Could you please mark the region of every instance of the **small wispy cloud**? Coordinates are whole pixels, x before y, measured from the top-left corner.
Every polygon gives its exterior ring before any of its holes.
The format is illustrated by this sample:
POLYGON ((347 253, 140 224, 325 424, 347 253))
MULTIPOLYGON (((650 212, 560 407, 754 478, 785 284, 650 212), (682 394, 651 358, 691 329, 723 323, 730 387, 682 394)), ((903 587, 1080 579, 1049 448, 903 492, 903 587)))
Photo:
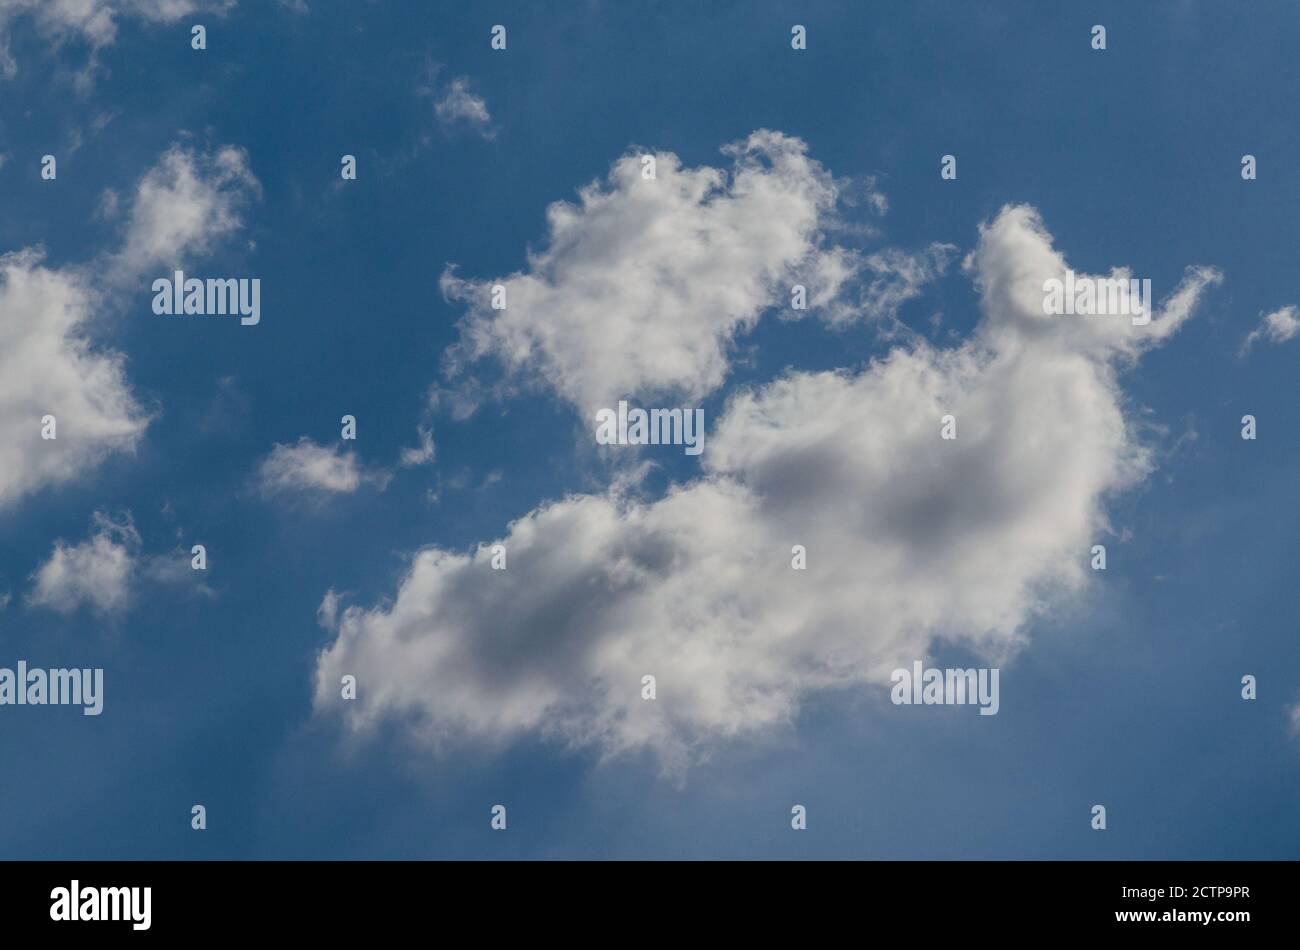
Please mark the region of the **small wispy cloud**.
POLYGON ((1286 342, 1300 334, 1300 309, 1291 304, 1263 316, 1260 325, 1245 338, 1239 352, 1240 356, 1244 358, 1256 342, 1262 339, 1272 343, 1278 344, 1286 342))
POLYGON ((40 36, 56 48, 75 41, 86 44, 90 50, 88 61, 75 77, 78 86, 85 90, 99 70, 98 52, 116 41, 120 22, 127 20, 138 20, 147 24, 168 25, 199 12, 223 15, 236 5, 236 0, 0 0, 0 76, 10 80, 17 74, 18 65, 10 50, 10 35, 14 22, 29 17, 40 36))
POLYGON ((468 77, 460 76, 452 79, 446 84, 434 89, 434 111, 439 121, 447 126, 460 125, 468 126, 486 139, 492 139, 496 134, 486 102, 483 98, 472 91, 468 77))
POLYGON ((411 447, 403 448, 400 455, 400 466, 405 467, 415 467, 432 462, 435 455, 435 449, 431 430, 419 426, 418 431, 420 439, 418 447, 411 447))
POLYGON ((353 493, 364 484, 373 483, 383 490, 390 477, 389 473, 380 471, 368 472, 360 465, 354 453, 344 451, 341 446, 322 446, 304 435, 295 445, 277 444, 259 466, 258 481, 262 495, 268 496, 289 492, 353 493))

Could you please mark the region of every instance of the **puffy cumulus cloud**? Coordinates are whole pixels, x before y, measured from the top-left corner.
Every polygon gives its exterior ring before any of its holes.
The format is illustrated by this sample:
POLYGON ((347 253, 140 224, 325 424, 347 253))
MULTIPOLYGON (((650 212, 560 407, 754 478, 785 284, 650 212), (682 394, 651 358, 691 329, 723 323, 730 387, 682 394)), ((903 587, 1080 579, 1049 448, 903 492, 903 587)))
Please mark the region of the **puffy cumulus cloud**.
POLYGON ((1300 309, 1293 305, 1284 307, 1264 315, 1259 326, 1248 334, 1240 348, 1239 355, 1246 356, 1255 343, 1262 339, 1272 343, 1284 343, 1300 334, 1300 309))
POLYGON ((34 584, 27 601, 34 606, 46 607, 61 613, 71 613, 85 603, 101 613, 121 612, 129 605, 137 566, 136 560, 141 541, 128 513, 117 520, 101 512, 95 512, 91 536, 79 544, 69 545, 61 540, 57 541, 51 556, 32 576, 34 584))
POLYGON ((304 435, 295 445, 277 444, 259 466, 258 479, 260 489, 265 496, 286 492, 352 493, 365 483, 375 483, 382 489, 390 478, 386 472, 369 472, 363 469, 352 452, 345 452, 340 445, 322 446, 304 435))
POLYGON ((123 246, 107 260, 108 273, 118 282, 134 281, 151 270, 179 266, 192 256, 209 252, 218 242, 242 228, 242 209, 260 193, 260 183, 250 171, 245 151, 229 145, 206 152, 178 145, 171 146, 137 184, 126 216, 123 246))
POLYGON ((97 511, 93 516, 91 533, 76 546, 57 540, 50 558, 31 575, 33 586, 27 598, 28 604, 68 614, 84 604, 103 614, 122 613, 132 604, 137 589, 142 583, 190 588, 194 592, 210 597, 216 595, 190 567, 190 554, 181 548, 161 555, 141 554, 142 543, 129 511, 116 516, 97 511))
POLYGON ((492 570, 489 544, 470 554, 429 547, 415 554, 391 603, 342 607, 332 591, 319 614, 335 638, 316 661, 315 706, 342 716, 353 735, 366 736, 380 723, 397 722, 414 741, 435 750, 458 743, 495 744, 533 732, 605 755, 651 748, 667 771, 679 771, 727 737, 757 736, 790 725, 810 691, 887 683, 891 670, 926 657, 936 639, 959 643, 1000 662, 1015 653, 1035 615, 1068 599, 1085 582, 1089 547, 1108 529, 1103 499, 1143 479, 1151 458, 1124 412, 1118 370, 1170 335, 1188 315, 1215 272, 1193 268, 1146 327, 1122 317, 1043 317, 1043 281, 1064 272, 1065 264, 1033 209, 1009 206, 984 227, 966 266, 981 294, 982 322, 961 346, 943 351, 916 340, 858 371, 798 372, 732 397, 703 457, 706 474, 656 500, 641 500, 618 488, 546 504, 511 524, 504 538, 508 569, 492 570), (358 699, 339 702, 340 678, 357 675, 358 699), (957 419, 957 440, 940 439, 941 416, 957 419), (641 678, 657 677, 657 700, 641 699, 641 678), (807 549, 807 570, 791 569, 793 546, 807 549))
POLYGON ((661 394, 696 399, 716 389, 727 375, 729 345, 770 307, 789 304, 791 284, 804 282, 811 304, 827 306, 862 265, 855 255, 829 242, 843 185, 807 154, 803 141, 774 131, 760 131, 724 149, 730 168, 686 168, 673 153, 654 153, 656 178, 643 179, 642 152, 631 151, 613 164, 606 181, 582 188, 577 203, 556 202, 548 208, 545 246, 529 254, 527 269, 498 280, 466 280, 449 267, 441 279, 444 296, 467 306, 458 343, 449 352, 447 370, 453 378, 469 364, 486 357, 497 359, 510 379, 543 383, 584 412, 611 405, 624 395, 646 400, 661 394), (506 287, 506 310, 492 310, 492 285, 506 287))
POLYGON ((137 18, 147 23, 164 24, 174 23, 194 13, 204 11, 223 13, 235 5, 235 0, 0 0, 0 72, 10 79, 17 73, 17 65, 10 52, 9 36, 15 22, 29 16, 40 36, 57 46, 74 40, 88 45, 92 52, 90 68, 94 68, 94 52, 115 42, 119 21, 128 18, 137 18))
POLYGON ((151 417, 130 391, 121 354, 92 347, 88 333, 94 317, 96 296, 81 272, 45 268, 39 251, 29 250, 0 256, 0 510, 41 487, 67 482, 98 466, 109 454, 133 451, 151 417), (55 439, 42 439, 42 418, 54 415, 55 439))
POLYGON ((235 207, 255 185, 238 150, 227 148, 208 153, 173 148, 146 174, 124 210, 126 231, 122 248, 82 266, 46 267, 41 251, 31 248, 0 256, 0 510, 41 487, 67 482, 92 470, 114 453, 132 453, 152 417, 133 393, 126 376, 124 356, 91 343, 97 314, 108 307, 113 296, 125 292, 147 267, 181 261, 193 254, 209 250, 213 242, 239 225, 235 207), (55 416, 56 439, 42 439, 42 418, 55 416))

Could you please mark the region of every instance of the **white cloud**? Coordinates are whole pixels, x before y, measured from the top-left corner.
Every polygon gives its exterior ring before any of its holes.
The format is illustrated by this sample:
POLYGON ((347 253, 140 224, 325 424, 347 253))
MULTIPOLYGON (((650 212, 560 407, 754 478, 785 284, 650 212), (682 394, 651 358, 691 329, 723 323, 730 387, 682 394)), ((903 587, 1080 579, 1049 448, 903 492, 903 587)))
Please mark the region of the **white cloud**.
POLYGON ((725 149, 731 168, 685 168, 673 153, 656 152, 656 179, 642 179, 641 152, 631 152, 613 163, 607 181, 582 188, 577 205, 558 201, 547 210, 548 232, 543 248, 529 254, 527 269, 496 281, 463 280, 449 267, 442 279, 443 294, 466 305, 458 343, 448 354, 447 371, 454 380, 470 364, 489 357, 499 362, 509 380, 546 384, 585 414, 629 396, 645 401, 660 395, 697 399, 719 387, 728 373, 730 344, 769 308, 789 305, 792 283, 804 282, 813 306, 827 306, 862 265, 855 255, 827 243, 842 185, 806 154, 804 142, 777 132, 761 131, 725 149), (505 284, 507 310, 491 309, 491 286, 505 284))
POLYGON ((277 444, 259 466, 258 479, 262 493, 268 496, 282 492, 309 491, 336 493, 351 493, 366 483, 377 483, 381 489, 387 484, 388 474, 381 472, 367 472, 362 469, 353 452, 344 452, 340 445, 323 446, 304 436, 295 445, 277 444))
POLYGON ((228 145, 206 153, 174 144, 138 182, 125 225, 124 245, 109 261, 110 274, 118 281, 133 281, 155 269, 167 272, 155 276, 170 276, 170 269, 194 255, 209 252, 213 246, 242 227, 241 209, 260 192, 260 185, 249 169, 245 151, 228 145))
POLYGON ((132 453, 151 416, 136 400, 126 379, 124 358, 120 354, 92 347, 87 331, 94 318, 95 298, 82 274, 45 268, 39 251, 29 250, 0 256, 0 509, 44 486, 67 482, 98 466, 111 453, 132 453), (54 415, 56 439, 42 439, 42 418, 54 415))
POLYGON ((57 540, 50 558, 32 574, 33 587, 27 598, 29 605, 48 608, 60 613, 71 613, 86 603, 102 614, 121 613, 130 606, 139 583, 189 587, 197 593, 209 596, 216 595, 203 581, 200 573, 191 569, 189 554, 181 548, 163 555, 141 555, 141 538, 128 511, 116 517, 95 511, 88 539, 73 546, 57 540))
MULTIPOLYGON (((1063 605, 1086 582, 1088 548, 1109 530, 1102 499, 1144 479, 1153 461, 1124 412, 1118 372, 1177 330, 1218 272, 1193 268, 1147 327, 1116 317, 1046 317, 1042 284, 1067 266, 1033 208, 1009 206, 984 227, 965 267, 980 291, 982 319, 975 333, 957 349, 938 350, 918 340, 859 371, 793 373, 769 385, 734 395, 710 439, 703 476, 651 502, 631 497, 621 487, 546 504, 511 524, 504 538, 508 570, 492 571, 487 544, 470 554, 429 547, 416 554, 390 603, 342 608, 332 591, 319 613, 336 638, 318 657, 314 698, 317 712, 336 711, 359 737, 385 722, 397 724, 412 741, 435 751, 457 743, 502 744, 531 732, 606 755, 649 747, 669 771, 682 769, 721 740, 789 727, 808 693, 828 688, 875 686, 885 696, 889 671, 925 657, 939 638, 1000 661, 1014 653, 1036 615, 1063 605), (340 676, 358 676, 358 699, 337 702, 340 676), (940 417, 957 416, 958 440, 940 440, 940 417), (641 676, 657 676, 658 699, 641 700, 641 676), (790 569, 794 544, 807 547, 808 570, 790 569)), ((719 225, 687 194, 681 212, 689 225, 711 227, 709 243, 687 245, 684 254, 697 260, 728 244, 737 278, 723 281, 716 261, 673 293, 644 290, 629 298, 672 321, 670 299, 701 317, 754 312, 766 275, 809 255, 815 200, 788 194, 786 199, 809 214, 803 227, 784 231, 788 250, 755 269, 751 229, 764 230, 767 218, 733 208, 719 225), (694 310, 699 294, 719 305, 694 310)), ((554 210, 552 246, 522 292, 545 302, 555 286, 601 288, 600 275, 565 272, 572 223, 616 204, 612 221, 574 240, 639 241, 620 213, 651 227, 664 221, 633 199, 641 183, 624 182, 615 195, 584 195, 585 211, 554 210)), ((580 334, 539 340, 523 335, 522 352, 543 348, 548 378, 579 403, 604 397, 628 377, 592 375, 590 342, 580 334)), ((673 366, 621 366, 625 374, 688 386, 690 378, 673 366)), ((651 339, 632 348, 651 361, 659 346, 651 339)), ((695 188, 726 195, 717 176, 695 188)), ((623 265, 637 256, 623 248, 608 259, 623 265)), ((752 188, 783 190, 761 176, 752 188)), ((488 327, 492 342, 514 338, 488 327)), ((554 328, 563 317, 543 309, 554 328)))
POLYGON ((1242 357, 1246 356, 1257 341, 1264 339, 1272 343, 1285 343, 1300 334, 1300 309, 1291 304, 1263 316, 1260 326, 1251 332, 1244 340, 1239 353, 1242 357))
POLYGON ((56 542, 50 558, 33 575, 34 586, 27 599, 31 605, 46 607, 61 613, 70 613, 86 603, 103 614, 123 611, 130 602, 140 540, 129 514, 117 521, 101 512, 95 512, 91 537, 72 547, 61 540, 56 542))
POLYGON ((17 65, 10 52, 10 33, 15 22, 24 17, 30 17, 38 33, 55 47, 74 41, 83 43, 91 48, 90 70, 94 70, 94 55, 98 50, 115 43, 119 20, 134 17, 151 24, 169 24, 201 11, 223 14, 235 4, 235 0, 0 0, 0 73, 11 79, 16 74, 17 65))
POLYGON ((448 124, 463 122, 473 127, 486 137, 491 138, 494 134, 491 128, 491 118, 485 100, 471 91, 469 79, 463 76, 454 78, 437 96, 434 106, 436 116, 442 122, 448 124))
MULTIPOLYGON (((985 308, 984 337, 1001 349, 1021 348, 1046 339, 1082 355, 1104 358, 1109 357, 1125 363, 1176 332, 1189 316, 1203 288, 1223 280, 1218 270, 1208 267, 1189 267, 1184 280, 1168 295, 1161 313, 1145 326, 1133 326, 1127 318, 1103 315, 1069 320, 1045 314, 1043 282, 1051 277, 1062 281, 1068 268, 1061 254, 1055 250, 1036 210, 1024 205, 1008 207, 992 222, 981 227, 981 242, 963 264, 980 289, 985 308)), ((1113 268, 1109 275, 1095 275, 1120 281, 1120 310, 1128 308, 1128 281, 1134 276, 1128 268, 1113 268)))
POLYGON ((39 488, 80 478, 115 453, 133 453, 152 416, 131 391, 122 355, 91 343, 97 314, 108 307, 111 295, 134 290, 143 269, 209 249, 215 239, 230 233, 239 224, 234 208, 254 185, 237 149, 222 149, 210 155, 173 148, 144 176, 129 205, 123 248, 83 266, 52 269, 44 265, 42 251, 30 248, 0 256, 0 510, 39 488), (56 417, 56 439, 42 439, 43 416, 56 417))

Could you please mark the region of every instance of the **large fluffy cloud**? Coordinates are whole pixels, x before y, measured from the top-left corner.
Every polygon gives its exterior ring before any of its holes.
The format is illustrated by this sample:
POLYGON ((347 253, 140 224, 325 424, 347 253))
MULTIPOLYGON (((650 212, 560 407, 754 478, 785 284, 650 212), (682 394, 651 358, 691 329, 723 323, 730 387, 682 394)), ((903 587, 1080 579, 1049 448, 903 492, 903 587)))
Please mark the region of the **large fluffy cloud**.
POLYGON ((242 153, 229 147, 210 153, 174 147, 145 175, 122 210, 126 226, 122 249, 85 265, 49 268, 38 250, 26 249, 0 256, 0 509, 47 485, 56 485, 86 474, 113 453, 133 451, 151 417, 130 388, 122 355, 91 342, 97 315, 118 294, 132 292, 147 296, 149 267, 166 273, 239 225, 238 207, 257 189, 242 153), (56 439, 42 439, 42 417, 53 414, 57 422, 56 439))
MULTIPOLYGON (((508 569, 492 570, 488 545, 471 554, 430 547, 415 555, 391 603, 341 609, 332 593, 320 613, 336 638, 317 658, 317 709, 338 711, 358 735, 390 720, 433 749, 454 742, 503 743, 531 731, 606 754, 651 747, 670 770, 682 767, 720 738, 759 733, 790 723, 811 690, 885 682, 891 669, 925 657, 939 637, 1001 660, 1013 653, 1034 617, 1084 584, 1089 547, 1107 530, 1103 499, 1145 477, 1152 463, 1125 415, 1118 374, 1185 321, 1216 271, 1192 268, 1148 325, 1135 327, 1127 317, 1045 316, 1043 282, 1068 268, 1035 211, 1009 206, 985 226, 965 266, 981 296, 982 323, 961 346, 943 351, 917 341, 858 371, 795 373, 732 398, 704 453, 705 475, 653 501, 618 491, 559 499, 512 523, 503 539, 508 569), (357 700, 339 702, 339 682, 346 673, 358 677, 357 700), (942 415, 957 417, 957 440, 940 439, 942 415), (791 570, 792 546, 807 548, 807 571, 791 570), (642 700, 641 679, 657 676, 658 699, 642 700)), ((518 355, 536 361, 578 400, 642 381, 642 366, 623 362, 589 371, 566 349, 538 352, 528 340, 518 355)), ((644 297, 725 293, 713 288, 646 287, 644 297)), ((740 246, 747 238, 724 229, 714 238, 740 246)), ((729 228, 763 227, 741 216, 729 228)))
POLYGON ((765 310, 790 299, 792 283, 805 283, 811 307, 830 307, 842 286, 863 266, 852 253, 829 242, 843 185, 807 154, 804 142, 777 132, 761 131, 723 150, 732 162, 730 168, 686 168, 673 153, 655 152, 655 178, 643 178, 642 152, 629 153, 613 164, 607 181, 582 188, 578 204, 558 202, 549 207, 545 247, 530 254, 526 270, 495 281, 464 280, 450 268, 441 280, 444 294, 468 307, 447 365, 453 375, 486 356, 500 362, 509 377, 545 384, 585 413, 630 395, 646 401, 658 395, 697 399, 720 386, 728 369, 728 350, 736 335, 751 327, 765 310), (498 282, 506 288, 506 310, 492 310, 491 287, 498 282))

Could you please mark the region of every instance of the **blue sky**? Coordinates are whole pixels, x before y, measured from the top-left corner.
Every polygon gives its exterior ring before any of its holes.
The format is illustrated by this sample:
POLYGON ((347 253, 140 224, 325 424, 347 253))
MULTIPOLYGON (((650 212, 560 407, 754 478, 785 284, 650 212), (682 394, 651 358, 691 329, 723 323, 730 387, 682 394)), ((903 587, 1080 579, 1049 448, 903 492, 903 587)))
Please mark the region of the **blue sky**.
MULTIPOLYGON (((1266 338, 1239 352, 1264 315, 1300 304, 1294 261, 1300 189, 1295 6, 1261 1, 1245 16, 1209 3, 1128 4, 588 3, 242 3, 165 18, 104 0, 114 31, 0 2, 0 29, 12 68, 0 80, 0 254, 43 246, 45 269, 94 293, 77 334, 92 351, 122 354, 124 385, 149 419, 129 445, 76 457, 71 468, 39 469, 40 442, 18 440, 0 457, 17 477, 0 505, 0 665, 104 667, 105 713, 94 718, 64 707, 0 707, 0 854, 27 858, 521 857, 1296 858, 1300 845, 1294 797, 1300 761, 1290 710, 1300 699, 1294 481, 1300 450, 1293 374, 1300 341, 1266 338), (935 534, 896 545, 827 528, 845 549, 810 548, 810 571, 841 558, 828 588, 756 601, 753 629, 787 622, 750 668, 746 642, 718 653, 676 626, 753 591, 715 559, 665 569, 640 544, 754 553, 656 522, 672 489, 731 478, 770 521, 734 537, 785 538, 789 512, 838 512, 839 466, 864 466, 861 517, 885 526, 908 483, 925 483, 929 455, 888 441, 888 475, 836 445, 786 458, 820 422, 795 415, 785 443, 759 449, 732 405, 784 378, 838 370, 868 382, 892 351, 918 352, 946 393, 945 359, 994 325, 1025 343, 975 284, 1016 257, 1032 226, 1011 220, 963 267, 1005 205, 1033 207, 1053 246, 1081 274, 1128 267, 1164 300, 1195 264, 1218 270, 1161 345, 1114 342, 1078 406, 1111 397, 1125 422, 1117 463, 1070 501, 1089 522, 1003 509, 944 518, 935 534), (662 218, 665 270, 635 276, 679 288, 681 311, 637 310, 616 274, 587 340, 630 327, 631 344, 504 365, 494 317, 448 284, 536 274, 538 256, 557 266, 512 309, 531 327, 569 319, 579 257, 638 242, 633 203, 614 203, 607 235, 564 256, 548 231, 547 208, 597 181, 615 197, 633 193, 607 176, 623 156, 655 153, 667 188, 670 152, 687 169, 718 168, 725 197, 745 206, 726 147, 763 129, 800 141, 816 167, 796 183, 834 183, 835 200, 800 237, 811 257, 839 247, 864 270, 843 288, 848 317, 790 319, 784 297, 737 260, 672 254, 691 234, 662 218), (620 653, 653 650, 661 626, 778 705, 741 711, 735 694, 699 681, 690 712, 674 713, 671 682, 641 734, 590 686, 620 653), (665 586, 549 589, 587 537, 575 507, 570 548, 531 544, 509 526, 550 503, 599 498, 626 480, 638 513, 596 511, 611 546, 665 586), (818 673, 835 656, 902 661, 901 642, 935 666, 1000 666, 1001 711, 890 705, 887 678, 818 673), (709 434, 700 460, 667 448, 596 450, 587 411, 591 394, 704 407, 709 434), (658 376, 622 358, 656 328, 718 315, 703 284, 760 283, 720 343, 726 366, 713 386, 701 366, 658 376), (193 275, 261 278, 262 322, 154 315, 149 284, 176 263, 193 275), (131 559, 124 602, 108 605, 71 577, 39 579, 57 549, 91 542, 97 512, 133 527, 112 535, 131 559), (362 478, 347 487, 267 486, 267 458, 303 439, 362 478), (937 242, 941 264, 896 304, 870 299, 867 256, 893 249, 916 262, 937 242), (171 150, 198 181, 161 175, 165 210, 204 212, 176 241, 151 242, 141 183, 171 150), (419 550, 469 560, 428 567, 414 627, 390 613, 419 550), (463 650, 436 676, 383 639, 393 632, 463 650), (359 664, 362 728, 328 698, 347 663, 359 664), (471 326, 487 335, 488 354, 453 379, 444 361, 471 326), (627 625, 623 641, 585 630, 589 595, 627 625), (1030 557, 1009 556, 999 517, 1031 524, 1030 557), (480 546, 510 536, 507 578, 472 560, 480 546), (491 118, 438 113, 459 80, 491 118), (206 575, 166 573, 197 542, 209 551, 206 575), (433 435, 433 459, 402 466, 422 427, 433 435), (1107 544, 1107 571, 1086 570, 1089 543, 1107 544), (328 591, 356 612, 317 616, 328 591), (509 806, 508 831, 488 827, 494 803, 509 806), (339 442, 342 414, 357 417, 357 442, 339 442), (223 148, 242 150, 238 168, 221 180, 223 148), (808 806, 808 831, 790 831, 794 803, 808 806), (207 25, 207 50, 190 49, 190 24, 207 25), (1150 456, 1138 475, 1121 464, 1138 447, 1150 456), (357 180, 340 180, 341 155, 357 156, 357 180), (381 700, 383 677, 403 681, 400 699, 381 700), (790 49, 793 23, 807 26, 808 49, 790 49), (940 180, 943 154, 957 156, 958 179, 940 180), (1107 50, 1090 49, 1091 25, 1106 25, 1107 50), (190 829, 192 804, 208 808, 207 830, 190 829), (1245 153, 1258 157, 1258 181, 1240 178, 1245 153), (1258 700, 1240 698, 1244 674, 1258 676, 1258 700), (42 155, 58 157, 57 180, 41 180, 42 155), (508 27, 507 50, 488 46, 496 23, 508 27), (1096 803, 1108 808, 1104 833, 1088 825, 1096 803), (1258 439, 1240 438, 1245 413, 1258 418, 1258 439), (785 486, 787 461, 813 488, 785 486), (986 603, 998 620, 969 631, 986 603)), ((1014 440, 979 439, 922 507, 966 509, 986 477, 1067 484, 1079 470, 1014 440)), ((1004 395, 1025 433, 1074 447, 1115 433, 1033 385, 1003 393, 961 367, 993 406, 1004 395)), ((41 396, 52 375, 0 355, 11 385, 0 382, 0 416, 7 434, 39 428, 22 386, 41 396)), ((828 383, 858 433, 899 421, 828 383)), ((9 336, 46 318, 14 297, 0 311, 9 336)), ((779 145, 759 149, 758 181, 785 181, 779 145)), ((1038 373, 1074 354, 1067 341, 1025 357, 1038 373)))

